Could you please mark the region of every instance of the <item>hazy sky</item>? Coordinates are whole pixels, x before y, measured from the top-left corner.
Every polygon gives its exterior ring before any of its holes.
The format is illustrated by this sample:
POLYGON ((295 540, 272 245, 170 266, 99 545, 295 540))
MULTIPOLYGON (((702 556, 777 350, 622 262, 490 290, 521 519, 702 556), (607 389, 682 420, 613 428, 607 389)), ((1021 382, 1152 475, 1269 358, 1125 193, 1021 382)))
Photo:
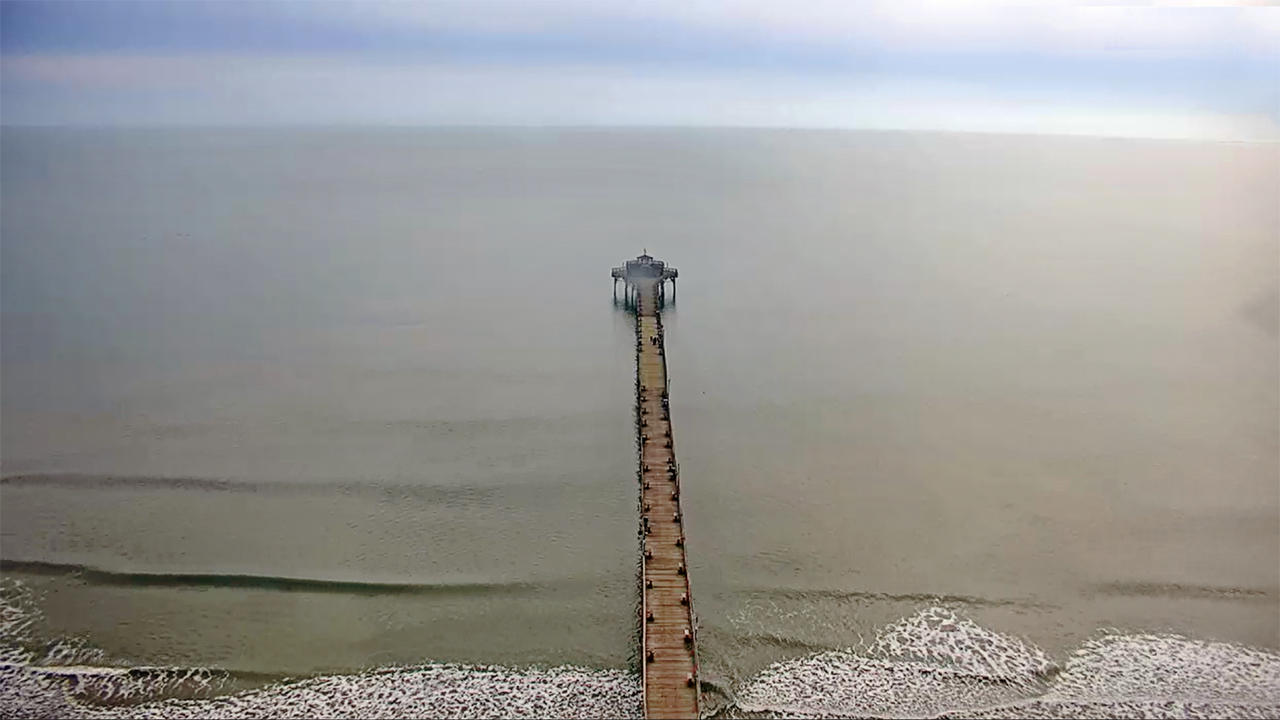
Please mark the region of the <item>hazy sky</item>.
POLYGON ((1280 141, 1280 7, 1101 7, 1072 9, 1042 5, 776 0, 428 0, 420 2, 275 2, 243 0, 35 1, 0 2, 0 118, 5 124, 182 125, 260 124, 655 125, 910 128, 1265 140, 1280 141))

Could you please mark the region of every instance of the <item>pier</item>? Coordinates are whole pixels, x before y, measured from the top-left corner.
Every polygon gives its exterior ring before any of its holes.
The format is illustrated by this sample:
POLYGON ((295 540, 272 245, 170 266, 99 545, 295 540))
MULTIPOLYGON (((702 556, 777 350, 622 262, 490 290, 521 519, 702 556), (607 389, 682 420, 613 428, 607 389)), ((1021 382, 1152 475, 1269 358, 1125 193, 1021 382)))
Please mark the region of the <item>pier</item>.
POLYGON ((643 556, 641 576, 641 668, 645 715, 649 718, 697 718, 699 714, 699 687, 695 617, 686 555, 679 468, 676 458, 669 406, 669 391, 661 310, 666 301, 665 283, 672 282, 672 298, 677 271, 645 254, 613 271, 615 290, 619 279, 625 283, 627 306, 635 311, 637 359, 636 387, 639 454, 641 552, 643 556))

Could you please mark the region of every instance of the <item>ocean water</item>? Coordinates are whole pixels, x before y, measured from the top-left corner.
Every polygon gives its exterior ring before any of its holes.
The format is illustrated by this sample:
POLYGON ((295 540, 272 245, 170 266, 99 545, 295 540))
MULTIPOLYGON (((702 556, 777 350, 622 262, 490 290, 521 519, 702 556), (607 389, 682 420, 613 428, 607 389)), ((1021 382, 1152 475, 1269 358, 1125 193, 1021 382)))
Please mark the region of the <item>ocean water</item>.
POLYGON ((681 269, 676 301, 664 317, 707 710, 732 715, 1273 716, 1280 706, 1280 145, 950 134, 692 130, 147 129, 109 130, 6 128, 0 150, 0 472, 1 714, 208 716, 285 715, 600 716, 635 715, 636 504, 632 321, 612 300, 608 269, 645 249, 681 269))

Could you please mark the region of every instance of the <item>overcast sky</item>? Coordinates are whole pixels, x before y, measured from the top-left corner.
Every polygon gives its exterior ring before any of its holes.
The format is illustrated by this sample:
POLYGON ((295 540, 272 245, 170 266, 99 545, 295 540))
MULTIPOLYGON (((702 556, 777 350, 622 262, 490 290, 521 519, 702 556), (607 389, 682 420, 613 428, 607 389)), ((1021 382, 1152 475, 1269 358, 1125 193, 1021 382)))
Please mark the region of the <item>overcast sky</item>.
POLYGON ((421 2, 268 2, 264 0, 27 1, 0 2, 0 118, 6 124, 141 125, 311 124, 775 126, 969 130, 1279 141, 1280 137, 1280 7, 1054 9, 1046 5, 982 6, 962 2, 860 3, 853 0, 425 0, 421 2))

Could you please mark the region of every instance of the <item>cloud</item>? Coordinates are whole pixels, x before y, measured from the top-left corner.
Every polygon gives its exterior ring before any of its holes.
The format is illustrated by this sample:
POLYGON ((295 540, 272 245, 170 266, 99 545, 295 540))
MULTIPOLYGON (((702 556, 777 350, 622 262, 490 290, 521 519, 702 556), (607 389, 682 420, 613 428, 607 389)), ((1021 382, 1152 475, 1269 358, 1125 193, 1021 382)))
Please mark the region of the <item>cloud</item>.
POLYGON ((342 23, 413 27, 430 32, 507 35, 603 33, 622 38, 641 36, 660 46, 665 38, 693 36, 709 42, 816 43, 834 48, 946 53, 959 51, 1106 54, 1120 52, 1174 55, 1247 52, 1280 55, 1280 7, 1195 8, 1142 5, 1073 7, 1054 2, 988 3, 950 0, 879 2, 848 0, 699 0, 647 0, 642 3, 601 0, 445 0, 433 2, 405 3, 362 2, 326 5, 321 12, 342 23))
POLYGON ((267 3, 157 0, 62 0, 3 4, 3 51, 7 54, 100 51, 169 54, 180 52, 326 52, 400 56, 476 49, 528 54, 527 61, 552 56, 555 63, 575 54, 596 55, 607 63, 613 53, 706 62, 740 59, 744 53, 847 56, 868 52, 952 53, 961 52, 1090 55, 1138 54, 1173 56, 1260 54, 1280 58, 1280 8, 1065 7, 1055 3, 998 4, 948 1, 858 2, 854 0, 699 0, 644 0, 426 0, 419 2, 281 0, 267 3))
POLYGON ((1267 135, 1280 113, 1280 8, 1215 11, 1129 8, 985 7, 956 3, 900 4, 815 0, 780 3, 773 0, 647 0, 643 2, 548 0, 438 0, 434 2, 132 2, 1 3, 3 123, 198 124, 282 122, 437 124, 611 124, 780 125, 799 127, 930 127, 1067 132, 1089 127, 1129 134, 1147 123, 1155 134, 1267 135))

